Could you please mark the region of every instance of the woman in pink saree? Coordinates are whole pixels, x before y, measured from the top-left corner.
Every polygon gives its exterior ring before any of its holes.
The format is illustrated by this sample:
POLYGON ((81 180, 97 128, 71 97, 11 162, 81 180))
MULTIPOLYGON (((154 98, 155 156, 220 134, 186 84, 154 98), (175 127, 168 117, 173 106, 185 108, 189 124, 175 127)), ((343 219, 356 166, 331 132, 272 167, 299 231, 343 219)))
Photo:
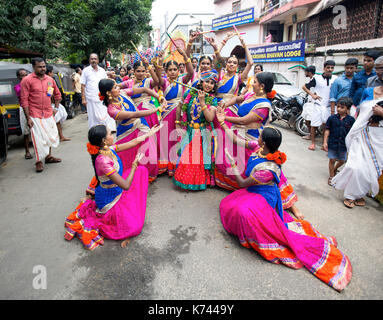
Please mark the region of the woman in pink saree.
POLYGON ((226 150, 226 154, 229 160, 238 183, 241 188, 224 198, 220 204, 220 213, 222 224, 226 231, 237 236, 242 246, 256 250, 260 255, 268 261, 277 264, 283 264, 294 269, 305 267, 318 278, 336 290, 342 291, 350 281, 352 276, 352 268, 349 258, 338 249, 336 239, 332 237, 326 237, 312 227, 309 222, 301 220, 295 220, 283 210, 281 196, 278 186, 281 173, 281 166, 286 160, 286 155, 278 150, 282 137, 280 131, 274 128, 267 127, 263 130, 258 142, 261 149, 249 158, 244 179, 241 175, 231 154, 226 150))
MULTIPOLYGON (((142 166, 137 166, 144 154, 137 155, 130 168, 124 168, 118 153, 131 148, 158 132, 159 127, 154 127, 146 134, 126 143, 118 145, 113 144, 113 136, 104 125, 98 125, 91 128, 88 134, 89 142, 87 146, 91 156, 97 181, 95 189, 94 198, 90 197, 84 198, 74 212, 68 216, 65 223, 66 231, 64 238, 70 241, 76 236, 80 239, 86 249, 92 250, 104 243, 103 239, 124 240, 139 235, 144 224, 146 208, 146 203, 148 188, 148 170, 142 166)), ((123 241, 122 246, 126 246, 126 241, 123 241)))
POLYGON ((175 164, 177 160, 177 152, 176 147, 178 139, 178 135, 176 129, 176 113, 178 104, 182 102, 183 96, 185 92, 185 87, 181 84, 187 84, 192 79, 194 72, 191 62, 191 60, 182 49, 177 48, 178 52, 184 57, 187 74, 182 76, 179 73, 179 67, 177 62, 173 60, 168 61, 165 65, 166 77, 162 76, 159 66, 162 65, 162 53, 159 57, 159 62, 156 66, 156 71, 159 78, 159 85, 167 102, 168 106, 166 110, 161 113, 161 120, 164 124, 164 125, 160 132, 159 168, 159 174, 168 172, 169 176, 173 176, 175 171, 175 164))

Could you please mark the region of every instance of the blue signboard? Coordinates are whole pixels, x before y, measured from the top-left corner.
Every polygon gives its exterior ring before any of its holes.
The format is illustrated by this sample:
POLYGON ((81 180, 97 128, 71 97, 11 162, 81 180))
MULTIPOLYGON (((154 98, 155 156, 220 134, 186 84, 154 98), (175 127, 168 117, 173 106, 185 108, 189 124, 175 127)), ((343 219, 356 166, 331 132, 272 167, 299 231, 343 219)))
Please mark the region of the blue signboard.
POLYGON ((268 45, 269 46, 255 47, 249 47, 250 54, 251 54, 255 63, 280 62, 300 61, 304 61, 305 57, 305 39, 299 40, 268 45))
POLYGON ((228 28, 233 26, 233 25, 237 26, 238 25, 246 24, 255 22, 254 11, 254 7, 249 9, 237 12, 232 14, 217 18, 212 20, 212 30, 216 31, 217 30, 228 28))

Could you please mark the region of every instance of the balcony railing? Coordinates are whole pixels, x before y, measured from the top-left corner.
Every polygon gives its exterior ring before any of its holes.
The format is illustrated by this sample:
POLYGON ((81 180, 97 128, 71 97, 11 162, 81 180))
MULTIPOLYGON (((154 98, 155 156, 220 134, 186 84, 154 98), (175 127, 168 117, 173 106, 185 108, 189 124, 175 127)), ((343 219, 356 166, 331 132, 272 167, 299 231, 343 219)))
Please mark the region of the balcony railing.
POLYGON ((268 0, 270 1, 266 1, 264 6, 261 12, 260 17, 262 17, 270 13, 276 9, 281 7, 285 5, 286 3, 294 1, 292 0, 268 0))

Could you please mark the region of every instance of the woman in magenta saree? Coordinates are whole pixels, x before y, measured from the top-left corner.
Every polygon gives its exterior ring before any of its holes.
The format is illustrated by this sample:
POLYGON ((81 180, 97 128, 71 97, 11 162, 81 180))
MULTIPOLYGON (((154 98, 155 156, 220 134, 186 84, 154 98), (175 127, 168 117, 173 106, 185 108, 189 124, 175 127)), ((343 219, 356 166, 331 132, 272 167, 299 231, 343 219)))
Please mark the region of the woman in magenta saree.
POLYGON ((191 62, 191 60, 182 49, 177 48, 178 52, 184 57, 187 73, 186 75, 180 77, 178 63, 172 59, 165 64, 166 77, 161 76, 161 71, 159 67, 162 63, 162 55, 160 55, 160 60, 156 67, 156 71, 159 78, 160 85, 159 85, 168 104, 167 110, 161 113, 161 120, 164 124, 164 125, 160 132, 159 168, 159 174, 168 172, 169 176, 173 176, 175 171, 175 165, 177 158, 176 146, 178 137, 175 124, 176 118, 176 112, 178 104, 182 102, 183 96, 186 88, 178 83, 187 84, 192 79, 194 72, 191 62))
MULTIPOLYGON (((227 102, 223 107, 238 103, 237 116, 233 117, 228 114, 222 114, 222 108, 218 107, 217 120, 220 115, 219 124, 224 131, 223 135, 225 144, 220 143, 217 151, 215 171, 215 178, 217 186, 230 190, 234 190, 238 189, 238 185, 234 176, 228 172, 230 166, 223 149, 231 145, 233 150, 233 154, 238 160, 239 168, 244 176, 247 162, 251 154, 258 148, 257 142, 260 132, 268 122, 271 104, 266 95, 272 90, 273 84, 273 79, 271 73, 263 72, 258 74, 254 77, 253 92, 247 94, 243 97, 239 96, 232 99, 227 102), (234 134, 249 142, 254 140, 255 144, 243 146, 236 143, 232 144, 232 139, 226 139, 227 135, 231 138, 234 134), (228 122, 232 124, 230 128, 228 122)), ((289 209, 298 217, 303 217, 295 205, 298 198, 293 188, 288 182, 282 171, 279 186, 282 197, 284 209, 289 209)))
MULTIPOLYGON (((119 84, 122 89, 145 88, 153 90, 158 84, 158 78, 152 66, 149 65, 147 60, 145 58, 141 61, 136 61, 133 66, 134 74, 134 79, 130 79, 119 84), (146 78, 147 70, 148 68, 151 76, 152 77, 146 78)), ((141 111, 155 109, 156 107, 152 101, 152 96, 144 92, 131 95, 131 99, 132 99, 137 109, 141 111)), ((145 118, 150 128, 156 125, 159 125, 160 120, 157 113, 152 114, 145 117, 145 118)))
POLYGON ((95 189, 94 198, 90 197, 83 199, 75 211, 68 216, 65 223, 66 231, 64 238, 70 241, 76 236, 80 239, 86 249, 92 250, 104 243, 103 239, 124 240, 138 235, 141 231, 144 223, 146 208, 146 201, 148 189, 148 170, 142 166, 137 166, 143 155, 138 153, 130 168, 124 168, 118 153, 122 151, 133 147, 156 133, 160 127, 153 128, 149 133, 127 143, 117 145, 113 144, 113 137, 104 125, 93 126, 89 131, 88 151, 91 155, 97 181, 95 189))
MULTIPOLYGON (((162 107, 141 111, 137 110, 130 96, 135 94, 144 92, 158 98, 158 96, 153 90, 146 88, 121 89, 113 80, 108 79, 104 79, 99 82, 100 93, 108 109, 108 114, 117 121, 117 138, 116 145, 121 144, 132 140, 143 134, 147 133, 150 129, 145 117, 155 113, 158 111, 162 111, 162 107)), ((139 145, 120 153, 123 164, 126 168, 130 167, 138 151, 143 149, 145 165, 149 172, 149 183, 153 182, 158 177, 158 161, 156 137, 151 137, 143 146, 139 145)))
POLYGON ((242 246, 256 250, 260 255, 268 261, 277 264, 283 264, 294 269, 305 267, 314 275, 334 289, 340 291, 344 289, 350 281, 352 276, 352 267, 348 257, 338 249, 336 239, 332 237, 326 237, 312 227, 310 223, 306 221, 293 219, 290 215, 283 211, 282 201, 278 186, 281 173, 281 164, 285 162, 286 155, 278 151, 282 136, 278 129, 267 127, 263 131, 258 143, 262 148, 259 152, 255 153, 249 158, 244 179, 237 168, 234 160, 226 149, 226 153, 240 188, 223 199, 220 204, 220 213, 222 224, 226 231, 237 236, 242 246))

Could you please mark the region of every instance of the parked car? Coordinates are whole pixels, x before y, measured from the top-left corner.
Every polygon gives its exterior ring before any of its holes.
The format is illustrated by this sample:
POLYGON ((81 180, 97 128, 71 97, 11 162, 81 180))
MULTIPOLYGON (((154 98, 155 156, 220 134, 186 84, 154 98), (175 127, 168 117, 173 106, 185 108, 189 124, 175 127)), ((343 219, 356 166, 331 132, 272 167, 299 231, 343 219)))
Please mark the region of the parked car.
POLYGON ((286 98, 288 98, 292 96, 296 96, 305 92, 301 89, 297 87, 282 74, 278 72, 275 72, 271 71, 270 74, 271 72, 273 76, 274 84, 273 89, 280 95, 286 98))

